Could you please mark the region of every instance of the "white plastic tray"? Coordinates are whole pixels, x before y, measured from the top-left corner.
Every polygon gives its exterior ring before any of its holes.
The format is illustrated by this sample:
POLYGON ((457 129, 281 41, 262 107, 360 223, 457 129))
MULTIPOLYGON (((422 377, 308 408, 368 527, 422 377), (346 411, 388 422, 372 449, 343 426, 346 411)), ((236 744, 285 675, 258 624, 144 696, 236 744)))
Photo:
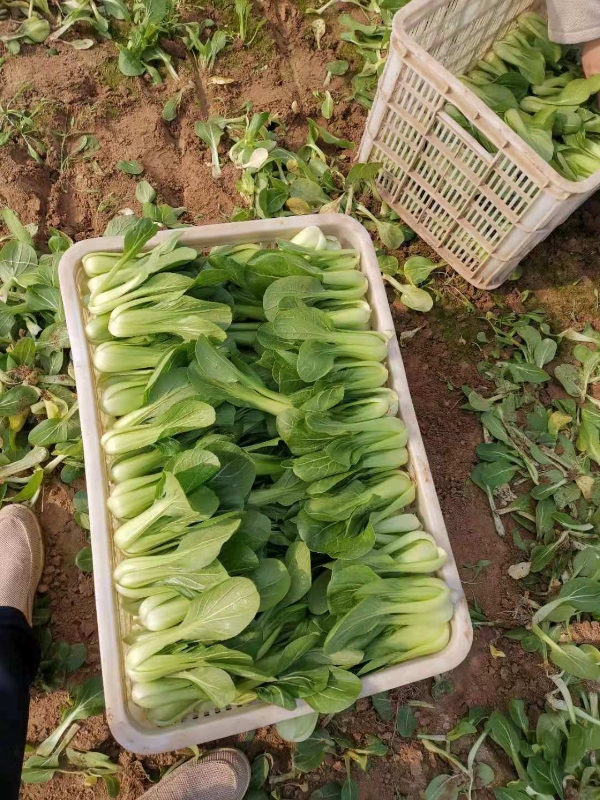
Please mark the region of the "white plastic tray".
MULTIPOLYGON (((84 334, 84 311, 81 299, 84 277, 81 261, 83 256, 94 251, 121 251, 122 237, 101 237, 80 242, 72 246, 60 260, 59 275, 76 377, 84 448, 100 650, 104 682, 107 720, 115 739, 128 750, 142 754, 165 752, 232 735, 307 713, 312 710, 301 700, 294 711, 260 703, 197 715, 169 728, 158 728, 147 721, 129 700, 122 637, 131 627, 131 617, 120 612, 117 594, 113 586, 112 572, 121 557, 112 542, 112 520, 107 510, 108 482, 105 459, 100 446, 102 419, 98 406, 90 349, 84 334)), ((424 527, 448 553, 448 559, 440 573, 451 589, 455 609, 450 642, 442 652, 370 674, 362 678, 362 697, 424 679, 455 668, 466 656, 472 643, 472 626, 415 414, 389 307, 372 242, 366 229, 350 217, 338 213, 202 226, 185 229, 180 243, 205 251, 213 246, 249 242, 269 243, 282 238, 289 239, 308 225, 317 225, 328 235, 336 236, 344 247, 356 248, 361 254, 361 268, 369 281, 368 299, 373 309, 372 324, 374 329, 391 334, 387 364, 390 374, 389 385, 398 392, 401 416, 409 430, 409 471, 417 485, 417 508, 424 527)), ((171 234, 167 231, 158 234, 146 247, 151 247, 171 234)))

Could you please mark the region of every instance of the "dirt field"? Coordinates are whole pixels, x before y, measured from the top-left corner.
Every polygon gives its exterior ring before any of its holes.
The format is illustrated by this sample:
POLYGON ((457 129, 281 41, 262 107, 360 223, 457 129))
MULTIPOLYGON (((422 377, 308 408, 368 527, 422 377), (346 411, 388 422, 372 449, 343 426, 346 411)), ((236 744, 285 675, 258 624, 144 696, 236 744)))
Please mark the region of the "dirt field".
MULTIPOLYGON (((42 111, 45 129, 62 129, 71 116, 77 131, 96 135, 101 147, 89 160, 81 159, 62 171, 56 149, 51 149, 44 164, 35 164, 18 144, 0 148, 0 201, 14 209, 24 222, 37 222, 41 234, 52 225, 78 240, 100 234, 118 209, 140 207, 135 198, 136 179, 114 169, 118 160, 136 159, 144 166, 146 179, 157 189, 160 201, 188 209, 182 220, 199 224, 228 220, 240 200, 234 185, 240 174, 226 162, 221 180, 212 179, 206 148, 194 133, 194 122, 215 113, 232 116, 250 101, 255 111, 267 110, 278 115, 286 127, 284 146, 298 147, 306 137, 306 116, 320 116, 313 90, 321 86, 326 62, 347 56, 331 17, 319 52, 299 2, 265 0, 254 5, 267 22, 251 51, 230 45, 220 56, 214 74, 234 79, 225 85, 202 80, 185 59, 177 62, 182 82, 192 81, 176 121, 168 125, 160 119, 163 103, 176 92, 171 81, 155 88, 140 78, 124 78, 117 69, 114 44, 107 42, 79 52, 58 41, 54 56, 44 46, 26 47, 18 57, 8 58, 0 73, 0 96, 5 102, 24 84, 30 84, 27 100, 48 100, 42 111)), ((439 297, 427 316, 409 312, 396 301, 393 307, 398 332, 424 326, 403 348, 411 391, 446 521, 469 601, 477 600, 490 620, 518 621, 521 592, 507 574, 507 567, 518 559, 511 543, 497 536, 483 494, 468 481, 481 431, 474 415, 461 410, 461 384, 477 385, 475 334, 486 327, 481 315, 496 307, 522 310, 522 292, 529 290, 525 308, 542 308, 556 328, 597 318, 596 281, 600 231, 600 201, 592 199, 524 262, 522 279, 490 294, 475 291, 451 272, 435 282, 439 297), (492 565, 473 583, 473 571, 463 566, 488 558, 492 565)), ((478 627, 468 661, 448 675, 453 687, 432 709, 416 711, 422 728, 437 734, 449 729, 473 704, 505 707, 509 698, 520 697, 541 706, 548 685, 537 656, 524 654, 519 645, 502 638, 501 627, 478 627), (505 652, 507 658, 492 658, 490 644, 505 652)), ((80 572, 73 559, 88 537, 72 520, 72 488, 56 484, 46 488, 39 509, 48 544, 43 586, 51 600, 53 637, 87 644, 87 665, 72 678, 76 682, 99 670, 92 577, 80 572)), ((381 723, 368 700, 359 700, 356 709, 337 716, 331 726, 360 743, 372 732, 392 747, 388 758, 373 760, 368 774, 356 773, 362 800, 416 799, 442 766, 416 743, 393 735, 393 722, 381 723)), ((120 762, 121 800, 135 800, 176 756, 139 759, 115 745, 103 718, 84 721, 74 744, 101 750, 120 762)), ((49 784, 23 787, 24 800, 74 800, 106 797, 104 787, 84 788, 80 778, 58 776, 49 784)), ((331 87, 337 102, 331 130, 358 143, 366 112, 350 100, 345 78, 334 78, 331 87)), ((32 701, 28 740, 39 743, 58 723, 65 692, 36 693, 32 701)), ((290 772, 289 748, 272 731, 259 729, 252 741, 241 744, 249 755, 271 752, 277 773, 290 772)), ((281 798, 303 798, 326 780, 343 779, 343 763, 330 759, 326 766, 306 777, 307 783, 280 785, 281 798)), ((431 701, 430 681, 393 693, 395 703, 410 698, 431 701)), ((222 11, 208 3, 202 11, 189 11, 189 19, 222 19, 222 11)), ((511 774, 495 752, 484 750, 498 777, 511 774)), ((425 254, 428 248, 414 240, 397 255, 425 254)), ((0 23, 1 34, 13 29, 10 23, 0 23)))

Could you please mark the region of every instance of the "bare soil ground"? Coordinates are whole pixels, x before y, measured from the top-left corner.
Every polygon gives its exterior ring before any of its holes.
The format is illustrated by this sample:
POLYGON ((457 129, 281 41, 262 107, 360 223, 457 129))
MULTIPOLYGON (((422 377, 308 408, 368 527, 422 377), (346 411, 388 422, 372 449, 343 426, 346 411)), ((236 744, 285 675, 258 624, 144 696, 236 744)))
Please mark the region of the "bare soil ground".
MULTIPOLYGON (((212 180, 207 149, 194 133, 194 123, 214 113, 234 116, 247 102, 278 115, 285 127, 284 146, 299 147, 306 135, 306 117, 319 117, 319 105, 311 93, 322 85, 326 62, 351 55, 340 41, 333 16, 318 51, 301 2, 258 0, 254 11, 268 21, 250 52, 231 45, 220 55, 214 74, 234 79, 224 86, 201 78, 184 59, 177 62, 182 82, 192 81, 177 120, 169 125, 161 120, 162 105, 178 88, 170 81, 159 87, 119 74, 113 43, 107 42, 79 52, 58 41, 54 56, 43 46, 25 47, 19 56, 7 60, 0 73, 0 96, 5 102, 24 84, 30 84, 25 100, 47 100, 42 113, 48 139, 72 117, 78 131, 94 134, 102 145, 91 160, 79 160, 62 170, 55 146, 50 148, 45 164, 34 163, 19 143, 0 148, 0 201, 14 209, 24 221, 38 223, 41 235, 52 225, 78 240, 99 235, 115 213, 124 208, 140 209, 135 198, 136 179, 114 169, 118 160, 136 159, 145 167, 144 177, 157 189, 160 201, 188 209, 182 220, 199 224, 227 220, 240 201, 235 185, 240 174, 226 162, 221 180, 212 180)), ((468 481, 481 431, 474 416, 461 410, 461 384, 478 385, 476 333, 485 328, 484 312, 506 308, 523 309, 522 292, 529 290, 525 308, 542 308, 556 328, 599 318, 596 297, 598 251, 600 247, 600 200, 593 198, 523 262, 523 278, 489 294, 475 290, 450 272, 436 283, 440 295, 432 312, 425 316, 408 311, 390 296, 398 332, 424 326, 403 348, 412 396, 456 557, 470 602, 476 599, 491 620, 518 621, 521 593, 506 571, 519 558, 511 543, 496 534, 484 496, 468 481), (463 566, 488 558, 493 564, 473 583, 473 571, 463 566)), ((501 627, 483 627, 476 630, 474 646, 468 659, 448 676, 454 688, 430 710, 418 710, 423 729, 438 733, 448 730, 473 704, 505 707, 510 698, 521 697, 542 707, 548 685, 537 655, 525 655, 517 644, 502 638, 501 627), (505 652, 506 658, 492 658, 490 644, 505 652)), ((72 489, 57 483, 46 488, 38 508, 47 540, 47 561, 42 588, 51 598, 53 637, 86 644, 89 653, 84 668, 73 677, 74 683, 99 670, 92 576, 81 574, 73 559, 88 537, 72 520, 72 489)), ((358 775, 362 800, 394 800, 398 797, 419 798, 431 777, 443 769, 414 741, 403 740, 376 716, 369 700, 359 700, 356 709, 337 716, 332 725, 359 743, 371 732, 391 745, 389 757, 373 760, 369 773, 358 775)), ((135 800, 175 755, 144 759, 119 749, 101 717, 82 722, 75 744, 104 751, 121 762, 121 800, 135 800)), ((76 800, 106 797, 103 786, 84 788, 80 778, 57 776, 50 784, 23 787, 23 800, 76 800)), ((366 113, 349 100, 347 79, 334 78, 331 88, 336 100, 336 115, 328 127, 345 138, 359 142, 366 113)), ((35 745, 57 725, 65 691, 33 694, 28 740, 35 745)), ((289 747, 266 728, 241 745, 251 757, 263 751, 273 754, 275 770, 285 774, 290 768, 289 747)), ((303 798, 327 779, 343 779, 343 764, 333 759, 298 785, 286 785, 281 797, 303 798)), ((392 693, 396 704, 408 698, 431 701, 430 680, 392 693)), ((227 21, 222 10, 208 3, 202 11, 189 9, 188 18, 227 21)), ((485 752, 498 777, 511 773, 491 750, 485 752)), ((398 256, 429 252, 421 242, 410 242, 398 256)), ((0 23, 0 34, 12 28, 11 23, 0 23)))

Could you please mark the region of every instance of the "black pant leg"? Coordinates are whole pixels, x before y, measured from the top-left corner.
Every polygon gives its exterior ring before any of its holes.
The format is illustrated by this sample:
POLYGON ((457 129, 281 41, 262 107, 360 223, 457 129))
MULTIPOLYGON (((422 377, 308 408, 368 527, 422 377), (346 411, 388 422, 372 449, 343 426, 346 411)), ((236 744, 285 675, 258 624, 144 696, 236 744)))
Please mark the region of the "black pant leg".
POLYGON ((22 762, 26 740, 29 707, 29 689, 38 669, 40 658, 39 646, 22 612, 12 607, 0 606, 0 797, 10 800, 18 800, 22 762))

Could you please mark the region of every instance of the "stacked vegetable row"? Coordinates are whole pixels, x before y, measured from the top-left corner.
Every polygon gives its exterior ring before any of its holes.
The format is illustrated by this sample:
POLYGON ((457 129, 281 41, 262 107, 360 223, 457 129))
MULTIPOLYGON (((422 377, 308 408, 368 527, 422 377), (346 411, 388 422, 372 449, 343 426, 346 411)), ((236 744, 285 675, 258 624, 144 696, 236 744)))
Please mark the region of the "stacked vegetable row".
MULTIPOLYGON (((600 168, 600 118, 594 98, 600 90, 600 74, 585 80, 574 49, 550 42, 546 20, 529 11, 518 18, 518 25, 493 47, 461 80, 496 113, 540 156, 565 178, 574 181, 586 179, 600 168)), ((445 110, 463 127, 468 130, 492 153, 496 149, 455 107, 448 105, 445 110)))
POLYGON ((126 610, 137 618, 126 659, 134 700, 158 726, 174 723, 195 709, 264 700, 291 709, 301 697, 317 712, 334 713, 353 703, 361 689, 358 675, 444 648, 453 611, 448 587, 433 574, 446 557, 413 513, 401 513, 415 498, 415 487, 405 470, 407 430, 397 414, 397 395, 386 386, 386 336, 369 329, 370 308, 364 297, 368 283, 359 268, 359 255, 312 227, 268 250, 254 244, 214 248, 206 259, 171 235, 149 252, 140 252, 156 228, 144 218, 126 231, 123 254, 95 253, 83 259, 89 287, 87 336, 92 344, 100 404, 108 419, 102 444, 108 457, 112 488, 108 504, 115 522, 114 540, 124 555, 113 576, 126 610))

